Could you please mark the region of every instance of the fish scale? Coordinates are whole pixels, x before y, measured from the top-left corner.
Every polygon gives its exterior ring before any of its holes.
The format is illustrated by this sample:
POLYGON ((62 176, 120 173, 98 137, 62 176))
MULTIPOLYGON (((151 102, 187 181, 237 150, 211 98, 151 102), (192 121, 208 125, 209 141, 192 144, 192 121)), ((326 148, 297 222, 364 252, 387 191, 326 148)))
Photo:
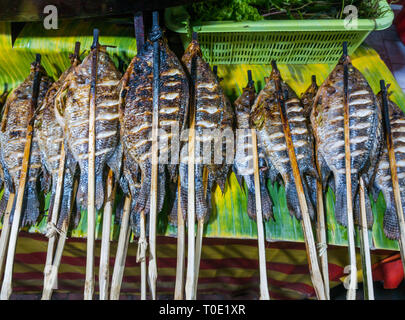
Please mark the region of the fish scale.
MULTIPOLYGON (((295 93, 287 84, 282 81, 278 70, 273 69, 271 75, 267 80, 266 86, 259 94, 252 108, 251 116, 251 120, 256 129, 259 143, 262 144, 267 160, 273 167, 270 172, 275 171, 280 174, 285 186, 287 203, 290 213, 301 219, 301 210, 298 201, 298 197, 293 176, 278 105, 276 99, 276 80, 280 79, 281 89, 281 93, 288 92, 288 97, 285 102, 286 114, 290 128, 292 141, 293 143, 299 169, 302 177, 312 176, 316 180, 317 174, 314 166, 313 147, 313 141, 308 129, 308 124, 304 116, 304 109, 295 93)), ((307 179, 303 179, 303 186, 306 198, 311 200, 308 204, 309 215, 314 218, 314 206, 313 199, 309 195, 313 193, 314 184, 308 185, 306 182, 307 179)))
MULTIPOLYGON (((91 77, 92 55, 90 54, 66 78, 63 86, 58 90, 55 107, 55 114, 59 124, 64 128, 65 141, 74 159, 80 164, 80 181, 77 196, 78 203, 83 208, 87 207, 88 168, 89 126, 90 85, 91 77)), ((96 121, 95 125, 96 141, 95 173, 96 183, 96 208, 100 209, 104 202, 103 177, 103 171, 106 163, 113 170, 118 180, 120 163, 112 160, 119 151, 119 83, 121 75, 106 51, 105 47, 101 46, 98 53, 96 95, 96 121), (107 109, 99 106, 109 102, 111 107, 107 109), (115 133, 104 137, 99 135, 111 131, 115 133)))
MULTIPOLYGON (((132 60, 124 77, 126 82, 124 90, 126 90, 121 117, 122 140, 126 159, 124 165, 124 170, 135 171, 134 166, 139 173, 140 189, 131 189, 132 198, 136 195, 137 200, 131 215, 132 227, 137 228, 136 223, 139 219, 138 215, 144 210, 145 214, 149 214, 149 209, 151 178, 151 155, 152 144, 151 140, 152 126, 153 94, 152 88, 153 76, 153 46, 151 41, 147 41, 136 57, 132 60)), ((174 54, 168 47, 165 39, 159 39, 160 60, 159 65, 160 70, 159 79, 159 115, 158 122, 159 134, 158 197, 158 211, 161 211, 165 197, 166 181, 166 167, 169 172, 170 180, 176 183, 178 165, 174 162, 176 154, 171 155, 171 149, 174 131, 178 125, 178 132, 184 127, 184 118, 189 96, 187 77, 180 62, 174 54), (162 163, 162 159, 167 159, 170 163, 162 163)), ((126 172, 127 180, 138 181, 130 172, 126 172)), ((174 145, 178 141, 173 141, 174 145)))
MULTIPOLYGON (((336 198, 335 213, 337 221, 342 225, 347 226, 347 212, 345 170, 345 153, 343 113, 344 112, 343 101, 344 96, 343 89, 343 58, 338 64, 318 90, 311 116, 311 122, 318 148, 318 160, 321 166, 324 188, 327 184, 329 177, 332 173, 334 179, 336 198)), ((352 199, 357 205, 353 205, 356 222, 359 222, 359 204, 358 185, 359 178, 370 168, 371 164, 378 155, 380 142, 381 128, 381 115, 373 92, 364 76, 355 68, 351 64, 349 59, 348 66, 348 95, 351 163, 352 199)), ((372 226, 373 220, 370 204, 366 196, 367 216, 368 226, 372 226)))
MULTIPOLYGON (((370 174, 369 178, 373 184, 373 194, 375 201, 381 191, 384 197, 386 205, 386 209, 384 214, 383 227, 385 235, 389 238, 398 240, 400 237, 400 232, 393 190, 391 172, 388 153, 385 138, 382 143, 382 151, 375 172, 375 179, 370 174)), ((388 109, 390 120, 393 144, 397 168, 398 183, 400 190, 402 207, 405 207, 405 153, 401 147, 405 147, 405 115, 401 109, 392 101, 388 98, 388 109)), ((380 106, 382 106, 381 93, 377 97, 380 106)))
MULTIPOLYGON (((0 159, 4 172, 4 176, 6 188, 2 201, 7 202, 10 192, 15 192, 19 185, 20 176, 26 139, 27 128, 30 117, 34 113, 31 102, 35 69, 35 65, 32 63, 30 74, 11 94, 7 100, 1 124, 0 137, 0 142, 1 150, 0 159)), ((39 204, 37 196, 36 183, 38 177, 41 171, 41 160, 38 142, 38 137, 34 130, 32 139, 30 160, 27 174, 26 193, 27 192, 25 210, 22 216, 22 225, 32 224, 37 220, 39 213, 39 204)), ((42 104, 46 93, 52 81, 47 75, 44 69, 40 68, 41 80, 39 88, 38 105, 42 104)))
MULTIPOLYGON (((195 138, 195 148, 196 152, 195 161, 196 216, 198 220, 207 220, 209 216, 209 209, 211 201, 211 191, 216 182, 223 192, 225 184, 231 165, 225 162, 226 146, 224 141, 220 142, 222 158, 221 163, 214 163, 215 159, 215 154, 211 149, 209 153, 204 148, 204 141, 212 138, 217 139, 228 130, 232 129, 234 115, 231 104, 225 95, 217 77, 212 71, 207 63, 203 60, 200 46, 196 40, 192 40, 185 52, 182 58, 182 62, 186 67, 191 77, 195 87, 195 129, 196 133, 195 138), (201 163, 201 156, 207 157, 209 155, 209 164, 201 163), (207 180, 205 183, 204 174, 204 170, 208 170, 207 180), (208 133, 207 129, 212 130, 219 130, 217 134, 215 131, 208 133), (191 69, 195 67, 195 72, 191 69)), ((181 202, 185 202, 182 207, 186 208, 187 192, 187 181, 188 171, 187 160, 188 148, 186 144, 182 151, 182 161, 180 165, 181 187, 181 202)), ((184 209, 183 213, 185 216, 186 212, 184 209)))

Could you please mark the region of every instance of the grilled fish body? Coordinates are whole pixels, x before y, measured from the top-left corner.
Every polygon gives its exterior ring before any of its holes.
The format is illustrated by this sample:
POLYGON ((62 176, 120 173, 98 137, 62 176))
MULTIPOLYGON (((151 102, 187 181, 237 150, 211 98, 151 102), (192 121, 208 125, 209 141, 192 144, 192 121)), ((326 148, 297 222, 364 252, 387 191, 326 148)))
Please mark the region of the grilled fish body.
MULTIPOLYGON (((66 77, 64 85, 58 90, 55 100, 55 115, 58 122, 64 129, 65 145, 80 166, 80 180, 77 195, 77 203, 82 208, 87 207, 88 173, 88 154, 90 87, 91 79, 92 56, 93 48, 89 55, 66 77)), ((117 179, 119 178, 120 158, 116 155, 120 153, 119 140, 119 95, 120 89, 119 84, 121 75, 106 51, 106 47, 100 46, 98 55, 97 70, 96 99, 96 122, 95 129, 96 139, 95 158, 96 208, 100 209, 104 203, 103 173, 106 163, 113 170, 117 179)))
MULTIPOLYGON (((311 116, 311 123, 317 145, 317 156, 321 171, 324 188, 328 184, 328 180, 331 174, 333 175, 334 189, 336 197, 335 212, 336 220, 341 224, 347 227, 347 211, 345 165, 344 120, 343 64, 344 60, 342 59, 318 90, 311 116)), ((372 164, 376 162, 379 153, 381 136, 381 114, 372 90, 363 75, 355 68, 351 64, 349 59, 348 64, 348 90, 351 166, 352 199, 358 203, 358 185, 359 177, 365 174, 372 164)), ((373 220, 367 196, 366 198, 368 227, 372 225, 373 220)), ((354 205, 355 214, 358 222, 358 205, 354 205)))
MULTIPOLYGON (((50 206, 48 212, 48 221, 51 220, 52 211, 58 177, 61 150, 64 139, 64 134, 63 129, 56 120, 54 107, 55 103, 56 93, 63 84, 69 74, 73 71, 74 67, 72 65, 63 73, 58 80, 52 84, 45 97, 41 108, 36 118, 35 125, 36 132, 43 165, 43 172, 50 176, 52 185, 50 206)), ((59 228, 67 217, 71 206, 71 194, 73 186, 73 179, 76 163, 69 151, 65 161, 65 167, 63 187, 63 192, 58 224, 59 228)))
MULTIPOLYGON (((297 217, 297 219, 301 219, 301 212, 286 143, 278 105, 276 98, 275 81, 280 77, 279 70, 273 69, 270 78, 265 87, 259 94, 252 108, 251 117, 251 121, 257 131, 258 141, 263 147, 267 160, 281 176, 285 186, 287 204, 289 211, 297 217)), ((300 101, 292 89, 285 83, 281 80, 281 92, 288 91, 288 98, 285 102, 285 108, 297 161, 303 184, 305 195, 307 199, 312 199, 309 195, 314 193, 310 190, 316 190, 316 184, 317 174, 314 167, 313 146, 313 141, 309 131, 303 108, 300 101), (311 181, 310 185, 306 181, 311 181)), ((315 204, 309 201, 308 208, 310 216, 314 217, 314 209, 315 204)))
MULTIPOLYGON (((152 159, 152 141, 153 95, 153 42, 147 41, 142 49, 132 61, 126 73, 127 82, 124 88, 126 94, 121 117, 121 130, 124 153, 124 174, 127 178, 131 188, 131 181, 137 181, 141 183, 140 190, 131 189, 132 199, 137 202, 131 215, 134 227, 139 215, 142 211, 148 216, 150 208, 150 198, 152 159)), ((189 94, 187 77, 180 62, 173 52, 169 49, 165 40, 160 38, 159 43, 160 52, 159 71, 159 103, 158 126, 159 130, 158 199, 158 212, 162 209, 165 196, 166 182, 165 168, 167 168, 172 181, 177 182, 177 163, 178 151, 171 148, 179 144, 176 137, 184 125, 185 111, 188 105, 189 94)))
MULTIPOLYGON (((12 93, 7 100, 5 107, 1 124, 0 137, 0 161, 3 168, 6 187, 4 194, 4 201, 8 200, 10 192, 17 192, 19 183, 26 140, 27 127, 34 113, 31 97, 32 98, 33 83, 35 71, 35 65, 32 63, 30 75, 12 93)), ((36 185, 37 179, 41 171, 41 160, 37 134, 34 131, 31 145, 30 160, 27 174, 26 189, 26 201, 25 210, 22 214, 22 226, 33 223, 37 220, 39 213, 39 204, 37 194, 36 185)), ((52 81, 46 74, 45 70, 41 68, 41 78, 38 99, 38 105, 42 104, 45 95, 52 81)))
MULTIPOLYGON (((247 196, 248 200, 247 207, 247 212, 250 217, 255 220, 256 219, 255 192, 253 158, 252 141, 251 128, 249 120, 250 112, 256 96, 253 82, 250 82, 244 90, 239 98, 234 102, 236 117, 237 129, 236 148, 234 164, 234 169, 237 179, 242 187, 242 176, 247 185, 247 196)), ((259 164, 259 171, 261 200, 263 215, 266 220, 273 216, 272 207, 272 202, 266 186, 266 179, 268 175, 269 168, 265 158, 265 154, 261 146, 258 146, 259 164)))
MULTIPOLYGON (((376 200, 381 190, 385 200, 386 206, 383 223, 384 232, 389 239, 399 239, 400 235, 400 231, 395 203, 390 166, 387 148, 385 139, 383 140, 381 155, 377 166, 376 167, 375 177, 373 180, 373 195, 376 200)), ((396 161, 398 182, 400 189, 402 206, 405 207, 405 114, 395 103, 389 100, 388 105, 389 114, 391 126, 392 138, 396 161)), ((381 95, 380 93, 377 97, 378 103, 382 106, 381 95)))
MULTIPOLYGON (((197 41, 193 40, 186 50, 182 58, 183 63, 191 76, 196 78, 192 80, 194 86, 195 96, 194 106, 195 110, 195 148, 196 152, 195 161, 195 185, 196 215, 198 220, 202 219, 207 220, 209 216, 209 208, 211 196, 211 190, 216 182, 224 192, 224 186, 232 164, 233 156, 232 148, 226 147, 226 143, 232 140, 233 145, 234 134, 232 128, 234 120, 234 114, 232 106, 223 91, 216 76, 212 71, 207 63, 203 59, 200 47, 197 41), (212 151, 211 145, 206 141, 214 141, 217 158, 212 151), (204 148, 209 146, 209 150, 204 148)), ((187 190, 188 184, 187 179, 188 168, 187 164, 188 158, 188 145, 183 146, 181 162, 180 166, 182 207, 187 207, 187 190)))

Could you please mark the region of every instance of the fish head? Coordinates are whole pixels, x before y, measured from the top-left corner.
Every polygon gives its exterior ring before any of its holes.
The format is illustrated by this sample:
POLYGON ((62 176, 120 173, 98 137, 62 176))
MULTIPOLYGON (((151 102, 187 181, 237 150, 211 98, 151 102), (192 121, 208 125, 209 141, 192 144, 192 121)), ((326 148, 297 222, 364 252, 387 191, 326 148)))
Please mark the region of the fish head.
POLYGON ((191 61, 193 57, 202 57, 202 53, 201 48, 197 40, 192 40, 186 49, 184 53, 182 58, 182 62, 186 65, 191 65, 191 61))

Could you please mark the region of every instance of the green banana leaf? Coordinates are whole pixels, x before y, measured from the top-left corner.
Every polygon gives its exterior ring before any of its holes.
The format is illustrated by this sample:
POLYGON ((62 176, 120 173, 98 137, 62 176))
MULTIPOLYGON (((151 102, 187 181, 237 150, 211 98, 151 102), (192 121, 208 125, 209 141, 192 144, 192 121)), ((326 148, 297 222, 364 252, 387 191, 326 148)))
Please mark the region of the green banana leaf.
MULTIPOLYGON (((90 19, 85 21, 61 21, 58 30, 45 30, 41 23, 27 23, 16 39, 12 39, 10 23, 0 22, 0 88, 7 84, 9 88, 14 88, 29 74, 29 65, 34 59, 36 53, 42 53, 42 63, 48 74, 56 79, 69 65, 68 55, 72 52, 76 41, 80 41, 82 50, 89 50, 92 40, 92 28, 100 28, 100 43, 117 47, 108 49, 117 66, 126 66, 136 53, 136 43, 133 33, 133 27, 127 24, 90 19)), ((255 239, 257 235, 256 223, 247 217, 246 208, 247 204, 245 191, 239 185, 234 174, 232 172, 223 195, 218 186, 214 191, 211 216, 203 231, 205 237, 255 239)), ((268 183, 268 187, 274 203, 274 221, 268 221, 265 225, 266 237, 268 241, 290 241, 303 242, 304 240, 300 222, 287 211, 284 187, 277 184, 268 183)), ((405 111, 405 96, 387 67, 373 49, 362 46, 351 57, 353 63, 366 77, 375 93, 379 92, 379 80, 382 79, 391 84, 392 99, 405 111)), ((258 91, 264 86, 264 77, 269 75, 271 67, 266 65, 219 65, 218 76, 224 78, 221 83, 232 102, 238 97, 247 81, 247 70, 251 70, 258 91)), ((310 65, 278 65, 284 80, 300 95, 310 85, 311 75, 317 75, 318 85, 323 81, 335 65, 314 64, 310 65)), ((375 221, 373 229, 369 231, 371 248, 398 250, 397 242, 386 238, 382 229, 382 223, 385 205, 381 194, 376 203, 371 201, 375 221)), ((334 215, 334 193, 329 189, 325 196, 325 208, 327 221, 328 243, 335 245, 347 245, 347 233, 345 228, 337 224, 334 215)), ((176 236, 177 232, 176 227, 168 223, 167 213, 169 209, 165 204, 165 209, 158 216, 158 232, 162 235, 176 236)), ((43 198, 45 202, 44 214, 40 222, 29 228, 29 232, 44 232, 46 228, 46 216, 49 203, 49 194, 43 198)), ((72 237, 85 237, 87 228, 87 212, 83 212, 78 227, 70 232, 72 237)), ((111 239, 117 239, 120 225, 114 224, 111 230, 111 239)), ((102 212, 99 212, 97 219, 97 235, 101 236, 102 212)), ((124 199, 120 193, 116 198, 116 204, 124 199)))

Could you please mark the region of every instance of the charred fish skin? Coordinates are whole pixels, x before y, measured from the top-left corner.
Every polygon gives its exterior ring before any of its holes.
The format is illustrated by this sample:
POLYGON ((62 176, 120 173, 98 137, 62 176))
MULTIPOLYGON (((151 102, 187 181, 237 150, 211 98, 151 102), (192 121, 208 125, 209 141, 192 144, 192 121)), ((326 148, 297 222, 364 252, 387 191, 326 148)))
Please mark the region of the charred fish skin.
MULTIPOLYGON (((92 59, 91 52, 66 78, 64 84, 58 91, 55 101, 55 114, 57 120, 64 130, 65 143, 80 167, 80 180, 77 195, 77 201, 80 207, 85 208, 87 204, 88 170, 89 105, 92 59)), ((99 210, 102 206, 104 201, 103 178, 103 171, 107 162, 118 151, 119 137, 119 87, 121 76, 107 52, 105 47, 100 46, 98 50, 96 95, 96 148, 95 167, 96 189, 96 209, 99 210)), ((117 179, 119 178, 119 172, 114 172, 117 179)))
MULTIPOLYGON (((237 135, 236 140, 236 148, 234 164, 234 171, 241 187, 243 186, 243 179, 246 183, 247 187, 247 196, 248 200, 247 207, 247 214, 254 220, 256 220, 255 191, 254 176, 253 168, 252 141, 251 128, 249 119, 251 108, 256 97, 254 82, 250 82, 243 90, 242 94, 234 103, 236 118, 237 135)), ((273 205, 266 186, 266 174, 268 169, 264 154, 264 153, 258 145, 259 165, 259 171, 261 200, 264 218, 267 220, 274 216, 272 211, 273 205)))
MULTIPOLYGON (((385 139, 383 137, 382 150, 376 169, 375 177, 372 182, 373 184, 373 195, 375 200, 381 191, 385 200, 386 205, 386 209, 384 214, 383 227, 385 235, 390 239, 398 240, 400 236, 400 232, 397 212, 395 204, 394 193, 392 185, 392 179, 389 158, 385 139)), ((401 201, 403 208, 405 205, 405 123, 405 114, 392 100, 388 99, 388 109, 391 127, 392 138, 397 168, 397 174, 401 197, 401 201)), ((382 96, 380 92, 377 96, 377 100, 380 106, 382 106, 382 96)))
MULTIPOLYGON (((33 106, 31 101, 34 76, 35 72, 35 64, 31 64, 31 71, 29 75, 11 94, 7 100, 5 107, 1 124, 0 137, 0 144, 1 150, 0 161, 3 168, 6 187, 5 198, 11 193, 17 190, 19 183, 26 140, 27 127, 31 118, 34 114, 33 106)), ((25 210, 22 215, 21 225, 23 226, 34 223, 37 219, 39 215, 39 204, 36 187, 36 182, 41 170, 41 160, 38 142, 38 137, 34 130, 31 146, 30 160, 27 174, 25 206, 25 210)), ((52 81, 47 75, 44 69, 40 68, 41 78, 39 89, 38 105, 42 104, 45 95, 52 81)))
MULTIPOLYGON (((298 196, 295 185, 287 148, 278 105, 276 98, 275 82, 280 78, 281 88, 281 92, 288 91, 288 98, 285 102, 286 113, 299 169, 303 183, 303 187, 307 199, 310 199, 309 195, 312 193, 305 182, 308 176, 317 179, 317 173, 314 167, 313 143, 304 114, 303 106, 294 91, 282 80, 278 70, 273 69, 270 77, 265 87, 259 94, 252 108, 251 117, 251 121, 256 129, 259 143, 263 146, 267 160, 281 176, 285 186, 287 205, 290 213, 295 215, 297 219, 301 219, 301 212, 298 200, 298 196)), ((308 201, 308 208, 311 218, 315 217, 312 201, 308 201)))
MULTIPOLYGON (((128 170, 134 170, 131 166, 136 164, 139 168, 141 185, 140 189, 137 193, 137 201, 132 213, 133 221, 142 211, 148 216, 150 208, 150 198, 152 159, 152 143, 153 93, 153 45, 151 41, 147 41, 142 49, 132 61, 124 77, 128 77, 124 88, 126 92, 121 113, 121 129, 123 148, 127 158, 131 160, 124 168, 128 170)), ((177 144, 175 130, 180 131, 184 126, 185 114, 189 99, 188 80, 185 72, 179 60, 169 48, 164 39, 159 39, 160 60, 159 65, 159 104, 158 127, 159 131, 158 200, 158 211, 161 211, 165 197, 166 182, 166 167, 168 171, 171 182, 177 182, 178 168, 176 161, 176 152, 172 153, 172 146, 177 144)), ((131 175, 126 172, 126 176, 131 175)))
MULTIPOLYGON (((342 58, 339 63, 320 87, 316 96, 311 116, 311 123, 316 141, 318 162, 321 166, 323 185, 326 186, 330 173, 334 178, 336 195, 335 216, 339 224, 347 227, 347 211, 345 165, 344 120, 344 100, 343 81, 344 59, 342 58)), ((366 173, 374 158, 378 157, 381 114, 376 102, 375 96, 367 81, 361 73, 355 68, 348 59, 348 84, 349 124, 350 134, 352 199, 356 202, 359 177, 366 173)), ((372 215, 368 213, 368 225, 372 224, 372 215)))
MULTIPOLYGON (((203 60, 202 53, 199 45, 196 40, 192 40, 182 57, 182 61, 188 71, 194 90, 195 97, 192 101, 195 109, 195 148, 196 152, 195 163, 196 215, 198 220, 204 219, 206 221, 209 215, 209 207, 208 202, 210 195, 212 184, 217 183, 223 190, 231 165, 226 164, 224 157, 225 146, 220 142, 222 149, 222 158, 221 163, 215 163, 214 152, 207 153, 203 150, 205 139, 218 138, 218 134, 226 136, 229 132, 233 140, 232 124, 233 126, 234 115, 231 104, 225 95, 217 77, 212 71, 208 64, 203 60), (208 183, 204 186, 204 170, 208 170, 208 183), (206 160, 208 154, 211 158, 206 160), (209 164, 203 164, 208 160, 209 164)), ((187 169, 188 153, 184 152, 180 168, 182 195, 187 195, 187 169)), ((187 146, 182 146, 185 151, 187 146)))

